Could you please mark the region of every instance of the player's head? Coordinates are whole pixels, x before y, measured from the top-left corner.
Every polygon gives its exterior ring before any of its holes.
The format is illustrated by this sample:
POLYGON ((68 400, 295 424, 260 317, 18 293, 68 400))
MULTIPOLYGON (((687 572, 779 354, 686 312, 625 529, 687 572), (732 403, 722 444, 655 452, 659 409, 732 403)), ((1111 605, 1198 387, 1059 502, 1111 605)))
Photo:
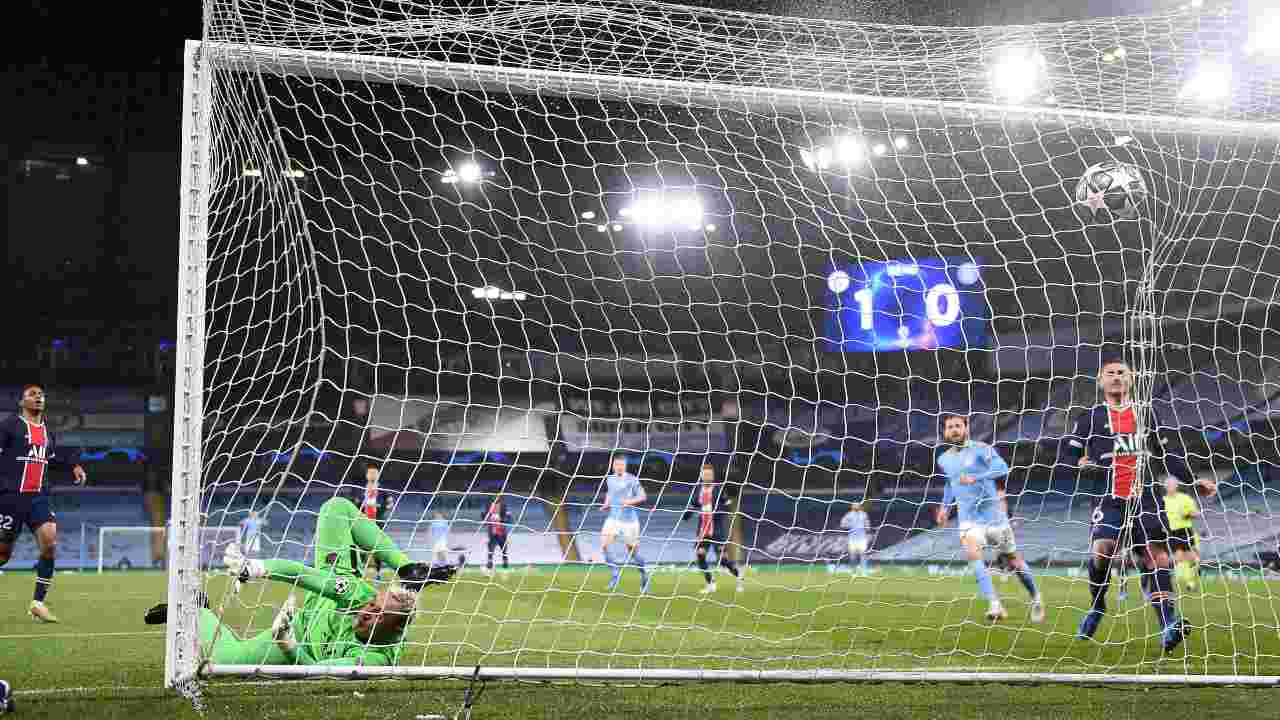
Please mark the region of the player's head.
POLYGON ((1133 383, 1132 371, 1128 364, 1120 358, 1111 358, 1104 361, 1099 371, 1098 382, 1105 396, 1109 398, 1122 400, 1127 398, 1133 383))
POLYGON ((352 620, 354 633, 359 640, 376 644, 391 644, 399 640, 412 617, 416 603, 416 595, 405 590, 383 590, 355 613, 352 620))
POLYGON ((35 413, 41 413, 45 410, 46 396, 43 386, 37 383, 30 383, 22 387, 19 400, 19 407, 23 410, 35 413))
POLYGON ((969 434, 969 429, 968 418, 963 415, 952 413, 942 415, 943 429, 943 437, 946 442, 959 444, 967 441, 969 434))
POLYGON ((250 510, 249 513, 249 517, 253 519, 255 519, 259 516, 256 510, 250 510))
POLYGON ((627 459, 625 455, 617 454, 611 458, 611 471, 616 475, 622 475, 626 473, 627 469, 627 459))
POLYGON ((863 506, 860 502, 855 502, 850 504, 850 511, 855 512, 863 512, 863 506))
POLYGON ((380 476, 380 467, 375 463, 372 462, 367 464, 365 471, 366 482, 371 485, 378 483, 380 476))
POLYGON ((1164 485, 1167 494, 1171 495, 1180 491, 1180 482, 1177 477, 1171 475, 1166 477, 1164 485))
POLYGON ((702 482, 706 484, 712 484, 715 480, 715 470, 711 463, 703 463, 701 467, 700 477, 702 482))

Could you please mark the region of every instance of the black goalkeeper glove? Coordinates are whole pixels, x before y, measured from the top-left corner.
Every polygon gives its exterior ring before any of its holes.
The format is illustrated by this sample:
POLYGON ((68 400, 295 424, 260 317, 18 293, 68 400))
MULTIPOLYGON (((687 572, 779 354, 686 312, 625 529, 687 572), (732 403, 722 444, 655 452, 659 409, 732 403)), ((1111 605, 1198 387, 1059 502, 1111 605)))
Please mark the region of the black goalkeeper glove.
POLYGON ((457 566, 446 564, 410 563, 400 567, 397 573, 402 586, 412 592, 420 592, 424 586, 444 583, 453 578, 457 571, 457 566))

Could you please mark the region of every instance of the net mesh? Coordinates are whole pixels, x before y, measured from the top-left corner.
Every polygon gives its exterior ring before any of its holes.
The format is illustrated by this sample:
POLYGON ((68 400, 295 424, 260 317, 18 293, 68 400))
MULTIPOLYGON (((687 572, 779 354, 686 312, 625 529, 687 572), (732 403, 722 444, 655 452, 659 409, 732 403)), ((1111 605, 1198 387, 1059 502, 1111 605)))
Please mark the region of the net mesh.
MULTIPOLYGON (((734 670, 914 670, 1272 675, 1277 670, 1277 603, 1260 569, 1274 550, 1280 333, 1276 329, 1280 187, 1273 175, 1280 116, 1275 63, 1246 54, 1248 17, 1230 9, 1025 27, 921 28, 754 15, 642 2, 322 3, 208 2, 202 60, 210 70, 207 240, 200 507, 204 528, 237 528, 251 508, 263 515, 260 557, 311 561, 322 503, 340 495, 379 510, 384 529, 412 558, 495 566, 424 594, 400 666, 734 670), (1083 572, 1097 490, 1062 460, 1072 421, 1100 400, 1093 378, 1104 355, 1129 358, 1140 416, 1220 492, 1201 501, 1202 579, 1177 599, 1196 632, 1168 658, 1135 576, 1091 644, 1071 640, 1090 600, 1083 572), (1030 625, 1021 587, 996 581, 1012 619, 989 625, 956 532, 932 527, 942 487, 934 465, 942 413, 960 411, 1013 468, 1005 482, 1019 548, 1038 576, 1048 621, 1030 625), (601 540, 606 462, 620 450, 643 483, 638 549, 655 574, 645 597, 630 566, 612 592, 601 540), (694 548, 703 510, 748 581, 704 595, 694 548), (840 523, 853 501, 868 511, 871 575, 862 578, 840 523), (1104 162, 1135 167, 1141 189, 1117 195, 1095 169, 1104 162), (509 514, 506 546, 490 541, 492 502, 501 494, 509 514), (696 485, 704 461, 718 481, 708 511, 696 485), (368 464, 378 472, 378 491, 366 495, 368 464)), ((286 590, 267 583, 234 595, 210 578, 224 624, 243 637, 267 627, 286 590)))

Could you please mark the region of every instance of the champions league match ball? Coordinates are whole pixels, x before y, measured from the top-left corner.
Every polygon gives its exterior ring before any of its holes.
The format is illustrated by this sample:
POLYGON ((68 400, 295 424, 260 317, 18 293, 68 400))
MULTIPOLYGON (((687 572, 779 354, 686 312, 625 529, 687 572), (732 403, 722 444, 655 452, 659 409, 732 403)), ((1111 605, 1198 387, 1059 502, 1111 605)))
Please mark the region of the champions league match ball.
POLYGON ((1142 203, 1147 199, 1149 192, 1140 170, 1132 164, 1115 161, 1107 161, 1089 167, 1079 180, 1075 191, 1076 209, 1085 219, 1104 220, 1132 220, 1138 217, 1142 203))

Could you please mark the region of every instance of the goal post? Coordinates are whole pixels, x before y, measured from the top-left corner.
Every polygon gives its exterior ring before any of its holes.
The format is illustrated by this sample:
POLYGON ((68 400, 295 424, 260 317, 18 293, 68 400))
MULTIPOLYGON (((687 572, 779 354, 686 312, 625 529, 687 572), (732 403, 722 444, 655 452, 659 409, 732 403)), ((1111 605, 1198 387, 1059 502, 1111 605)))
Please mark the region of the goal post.
MULTIPOLYGON (((1257 56, 1233 76, 1227 100, 1187 81, 1200 60, 1235 44, 1240 17, 1195 11, 1028 28, 907 28, 590 0, 578 4, 500 2, 450 11, 431 4, 371 16, 292 13, 296 2, 211 3, 204 39, 188 43, 184 93, 177 370, 166 684, 192 694, 198 677, 462 678, 647 682, 958 682, 1274 686, 1280 678, 1280 611, 1259 557, 1274 542, 1275 408, 1280 401, 1280 245, 1280 106, 1264 92, 1280 71, 1257 56), (265 582, 234 593, 219 564, 223 545, 252 512, 265 526, 266 560, 313 560, 320 516, 335 496, 377 508, 379 492, 392 497, 380 527, 412 559, 510 554, 522 573, 462 573, 448 586, 426 590, 395 667, 214 663, 199 642, 202 591, 229 633, 261 633, 291 589, 265 582), (1061 461, 1075 418, 1098 403, 1098 360, 1118 354, 1130 359, 1139 426, 1158 430, 1198 476, 1220 478, 1220 496, 1202 499, 1204 591, 1177 593, 1196 634, 1165 659, 1146 603, 1116 600, 1096 641, 1071 640, 1088 603, 1091 508, 1103 494, 1061 461), (932 527, 941 493, 934 467, 941 418, 957 411, 1004 457, 1019 549, 1038 575, 1049 621, 988 625, 957 532, 932 527), (723 521, 726 557, 751 560, 742 589, 718 587, 729 567, 661 574, 642 592, 629 565, 614 588, 609 556, 585 551, 604 530, 602 476, 617 453, 643 481, 639 552, 660 568, 696 568, 695 532, 723 521), (496 497, 511 511, 510 538, 496 545, 484 535, 496 497), (872 540, 855 541, 840 521, 856 502, 868 512, 872 540), (703 462, 733 496, 698 495, 703 462), (852 555, 867 552, 882 572, 854 578, 852 555), (382 484, 365 495, 367 465, 382 484), (850 561, 847 578, 826 568, 850 561)), ((1031 605, 1012 582, 998 590, 1018 612, 1031 605)))

